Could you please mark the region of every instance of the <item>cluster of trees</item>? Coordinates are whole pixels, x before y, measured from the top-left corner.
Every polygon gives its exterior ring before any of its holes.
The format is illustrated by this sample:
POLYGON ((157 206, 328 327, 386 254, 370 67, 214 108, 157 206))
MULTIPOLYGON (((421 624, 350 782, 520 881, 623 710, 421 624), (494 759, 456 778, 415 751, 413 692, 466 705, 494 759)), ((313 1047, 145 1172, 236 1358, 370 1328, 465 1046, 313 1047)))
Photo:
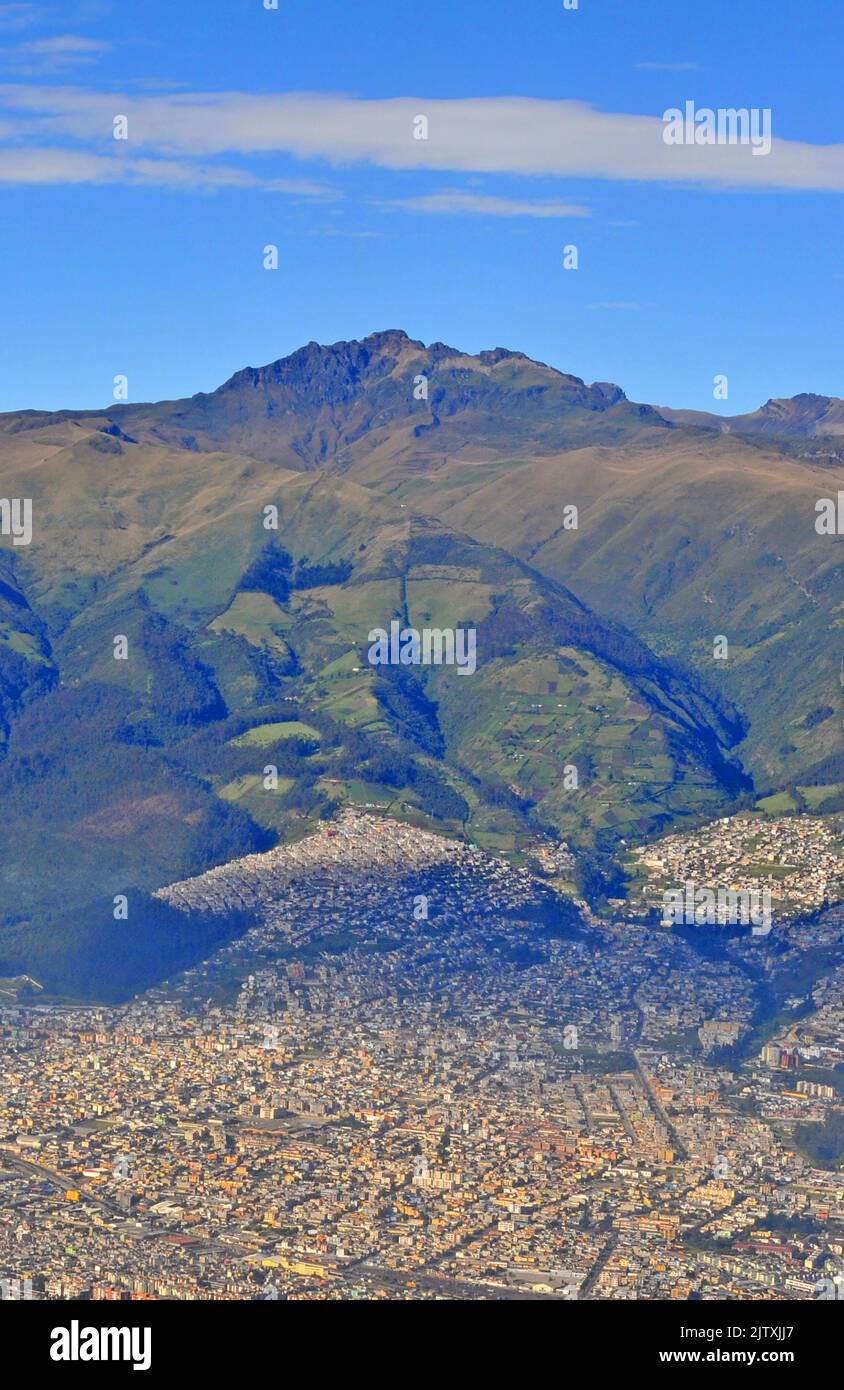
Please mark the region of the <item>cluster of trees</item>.
POLYGON ((58 682, 58 671, 51 658, 50 646, 44 626, 32 612, 23 593, 16 587, 11 562, 0 553, 0 622, 8 635, 6 640, 0 642, 0 734, 8 733, 12 718, 30 700, 42 695, 58 682), (16 642, 15 638, 24 638, 23 642, 16 642))
POLYGON ((321 586, 345 583, 351 576, 353 569, 351 561, 345 560, 311 565, 307 554, 298 562, 293 579, 293 588, 303 590, 321 586))
POLYGON ((242 576, 239 587, 243 591, 258 591, 268 594, 281 604, 288 602, 291 587, 290 578, 293 562, 291 555, 273 538, 252 562, 242 576))
MULTIPOLYGON (((199 777, 211 772, 227 781, 259 770, 266 763, 272 763, 282 776, 294 777, 294 786, 283 794, 283 808, 326 818, 333 814, 334 802, 316 784, 326 774, 341 781, 361 779, 397 789, 412 789, 422 808, 434 818, 462 823, 470 816, 466 801, 436 769, 419 761, 419 745, 401 737, 391 741, 344 726, 323 712, 288 702, 264 705, 245 716, 238 716, 198 731, 170 753, 181 767, 199 777), (304 721, 318 731, 319 739, 300 735, 281 739, 268 747, 231 742, 257 723, 304 721)), ((514 799, 504 788, 496 790, 502 800, 514 799)))
POLYGON ((837 1168, 844 1164, 844 1113, 831 1110, 823 1124, 803 1124, 796 1126, 794 1134, 795 1141, 802 1152, 810 1158, 813 1163, 825 1168, 837 1168))
POLYGON ((364 763, 349 767, 349 774, 358 776, 370 781, 399 789, 406 788, 412 789, 424 810, 436 819, 463 822, 469 817, 469 807, 464 798, 435 770, 416 761, 412 754, 399 748, 387 750, 379 746, 371 752, 364 763))
POLYGON ((15 914, 46 915, 70 910, 129 873, 143 886, 158 885, 267 846, 267 837, 239 807, 219 800, 188 759, 181 761, 182 744, 167 748, 135 742, 133 692, 92 681, 79 686, 59 687, 26 708, 15 722, 0 781, 0 813, 6 845, 16 847, 0 861, 0 926, 15 914))
POLYGON ((155 743, 164 743, 185 729, 225 718, 227 710, 210 671, 192 652, 189 635, 157 613, 150 611, 143 615, 140 637, 144 659, 149 671, 147 692, 143 702, 143 712, 135 724, 135 737, 155 743))
POLYGON ((630 883, 624 869, 609 850, 603 850, 597 844, 593 850, 579 849, 576 858, 574 874, 579 893, 584 899, 600 907, 606 907, 608 899, 625 897, 630 883))
POLYGON ((444 740, 439 724, 436 704, 428 698, 421 680, 415 672, 406 667, 383 666, 378 668, 373 687, 374 696, 387 715, 397 725, 403 736, 431 756, 441 757, 444 750, 444 740))
POLYGON ((811 729, 816 727, 831 717, 835 712, 832 706, 825 705, 815 709, 806 715, 804 722, 805 728, 811 729))
POLYGON ((288 601, 291 591, 309 589, 323 585, 342 584, 350 577, 353 567, 349 560, 341 560, 312 565, 307 554, 295 564, 292 556, 277 540, 272 539, 245 571, 239 586, 242 591, 260 591, 268 594, 283 605, 288 601))
POLYGON ((319 751, 319 740, 300 736, 283 738, 270 746, 232 742, 245 729, 262 722, 280 722, 278 714, 271 711, 259 719, 228 721, 210 726, 172 750, 171 758, 183 768, 199 777, 214 775, 228 781, 257 771, 267 763, 275 765, 281 774, 300 778, 310 773, 315 780, 325 769, 325 762, 313 756, 319 751))
POLYGON ((0 733, 7 734, 13 717, 27 701, 43 694, 54 686, 58 679, 58 670, 48 661, 32 661, 6 643, 0 642, 0 733))

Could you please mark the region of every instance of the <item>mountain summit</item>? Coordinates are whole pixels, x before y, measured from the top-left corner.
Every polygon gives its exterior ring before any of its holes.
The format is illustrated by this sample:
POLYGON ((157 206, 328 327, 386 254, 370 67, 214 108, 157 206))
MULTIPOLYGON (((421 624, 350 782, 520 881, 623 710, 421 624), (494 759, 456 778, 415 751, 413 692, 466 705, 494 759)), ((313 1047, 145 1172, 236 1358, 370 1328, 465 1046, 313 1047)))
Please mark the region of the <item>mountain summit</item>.
POLYGON ((588 384, 519 353, 500 347, 471 356, 438 341, 427 346, 397 328, 326 346, 313 342, 268 365, 240 370, 215 391, 155 405, 127 405, 108 412, 108 421, 138 441, 207 450, 222 449, 244 453, 293 468, 346 467, 361 440, 365 450, 385 431, 406 430, 415 439, 430 431, 443 431, 436 448, 458 445, 466 434, 495 448, 505 441, 546 449, 566 447, 580 438, 613 440, 646 426, 667 427, 657 411, 629 403, 620 387, 607 383, 588 384))
POLYGON ((144 893, 307 830, 342 805, 366 803, 501 852, 519 854, 540 832, 567 840, 597 883, 607 884, 618 847, 697 817, 724 814, 757 789, 828 810, 844 801, 840 652, 831 637, 844 607, 844 577, 835 538, 815 531, 816 501, 844 492, 844 469, 823 441, 840 418, 841 401, 807 394, 728 422, 633 403, 614 384, 585 382, 502 346, 472 355, 393 330, 325 347, 313 342, 274 363, 237 372, 216 391, 170 402, 0 416, 0 496, 32 502, 32 544, 0 546, 0 809, 11 850, 0 870, 0 922, 9 973, 39 973, 28 954, 33 923, 88 925, 127 884, 144 893), (449 667, 372 665, 370 631, 474 630, 478 666, 465 681, 449 667), (60 880, 40 872, 45 853, 64 866, 60 880))

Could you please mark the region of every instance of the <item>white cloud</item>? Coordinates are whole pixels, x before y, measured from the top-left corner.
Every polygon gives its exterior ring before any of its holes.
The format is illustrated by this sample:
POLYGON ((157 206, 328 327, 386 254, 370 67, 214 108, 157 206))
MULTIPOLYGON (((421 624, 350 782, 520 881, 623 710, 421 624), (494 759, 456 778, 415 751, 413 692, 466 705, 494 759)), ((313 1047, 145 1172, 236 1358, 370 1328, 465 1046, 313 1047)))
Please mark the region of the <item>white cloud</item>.
POLYGON ((190 161, 110 156, 59 147, 49 148, 0 149, 0 184, 38 185, 55 184, 121 184, 154 186, 196 191, 235 188, 281 193, 298 198, 327 201, 339 196, 330 187, 308 180, 264 178, 241 169, 217 164, 203 165, 190 161))
POLYGON ((94 63, 112 47, 108 42, 67 34, 59 36, 28 41, 11 48, 0 48, 0 65, 23 75, 46 76, 63 72, 72 67, 94 63))
POLYGON ((340 238, 354 240, 361 240, 382 239, 385 233, 373 230, 351 231, 334 227, 320 227, 309 229, 307 233, 308 237, 317 237, 340 238))
POLYGON ((283 154, 347 165, 364 161, 386 169, 421 169, 478 174, 497 173, 681 183, 720 188, 826 190, 844 191, 844 146, 773 139, 770 154, 755 158, 750 146, 730 145, 690 146, 665 144, 662 115, 607 114, 581 102, 509 98, 363 100, 341 96, 216 93, 118 96, 92 92, 79 87, 10 84, 0 87, 0 105, 15 113, 20 135, 49 143, 68 138, 102 147, 110 140, 114 114, 128 114, 131 146, 136 150, 175 158, 283 154), (422 113, 429 119, 429 139, 413 139, 413 118, 422 113))
POLYGON ((581 205, 547 201, 518 200, 504 197, 468 193, 450 189, 431 194, 395 200, 383 200, 378 203, 380 207, 435 214, 478 214, 497 217, 569 218, 590 216, 589 210, 581 205))
POLYGON ((7 149, 0 151, 0 183, 33 184, 102 182, 105 167, 116 161, 108 161, 96 155, 62 149, 7 149))

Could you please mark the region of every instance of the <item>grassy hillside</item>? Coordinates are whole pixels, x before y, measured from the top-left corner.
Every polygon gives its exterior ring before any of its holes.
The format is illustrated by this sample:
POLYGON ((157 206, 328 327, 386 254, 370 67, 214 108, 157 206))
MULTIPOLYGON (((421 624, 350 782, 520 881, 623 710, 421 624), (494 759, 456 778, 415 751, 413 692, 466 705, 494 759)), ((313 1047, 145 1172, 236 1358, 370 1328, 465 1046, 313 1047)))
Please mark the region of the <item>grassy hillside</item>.
MULTIPOLYGON (((815 532, 815 501, 844 487, 844 469, 839 472, 726 437, 672 438, 654 446, 628 447, 621 461, 614 451, 596 449, 498 467, 473 485, 451 486, 448 478, 428 480, 424 508, 436 512, 447 507, 452 519, 488 541, 507 531, 511 548, 543 572, 567 584, 592 607, 630 627, 669 662, 693 668, 710 694, 719 691, 746 716, 747 735, 736 751, 761 787, 778 787, 785 781, 825 783, 844 777, 842 722, 841 652, 834 638, 844 611, 844 575, 840 539, 815 532), (578 530, 561 530, 556 497, 579 507, 578 530), (718 634, 728 637, 728 660, 715 660, 713 642, 718 634)), ((411 497, 415 485, 411 479, 400 495, 411 497)))
POLYGON ((794 807, 835 804, 844 783, 840 659, 835 637, 844 612, 839 538, 815 533, 815 501, 844 487, 844 471, 823 440, 839 419, 841 403, 813 397, 771 404, 733 429, 628 402, 617 386, 585 383, 501 348, 474 356, 389 333, 325 349, 312 344, 279 363, 242 372, 211 395, 108 411, 0 416, 0 495, 33 498, 34 536, 27 548, 0 539, 0 804, 10 849, 0 866, 0 940, 16 941, 11 965, 37 975, 38 941, 61 930, 62 913, 92 910, 131 884, 141 893, 282 837, 299 836, 348 801, 517 855, 541 828, 605 859, 624 842, 721 811, 752 794, 783 794, 794 807), (478 672, 462 677, 453 668, 371 667, 368 633, 398 619, 403 626, 477 629, 478 672), (713 641, 728 638, 728 660, 715 659, 713 641))
MULTIPOLYGON (((740 709, 747 732, 738 752, 763 791, 787 784, 828 784, 844 777, 840 657, 835 641, 844 595, 839 538, 815 533, 815 503, 844 484, 840 444, 844 405, 834 398, 804 395, 734 418, 634 405, 616 385, 584 382, 503 348, 472 355, 392 331, 325 349, 313 343, 277 363, 238 373, 214 393, 153 405, 116 406, 107 413, 24 414, 0 418, 0 465, 26 481, 42 516, 41 553, 65 568, 43 614, 52 624, 87 594, 101 569, 130 556, 135 575, 147 568, 155 606, 201 605, 215 587, 229 585, 250 554, 248 528, 242 525, 272 477, 328 472, 415 512, 433 515, 489 544, 506 549, 575 592, 592 609, 629 627, 672 665, 695 670, 700 687, 740 709), (195 545, 189 569, 163 594, 157 571, 172 540, 195 545), (68 552, 51 510, 54 497, 82 517, 74 549, 68 552), (142 446, 147 486, 138 490, 128 455, 142 446), (728 637, 729 660, 713 659, 713 638, 728 637), (578 508, 576 529, 565 524, 565 506, 578 508)), ((291 660, 279 627, 256 610, 255 593, 235 595, 230 609, 216 612, 217 626, 262 647, 268 666, 277 670, 291 660)), ((340 492, 319 505, 326 528, 320 556, 336 563, 345 502, 340 492)), ((242 670, 239 690, 251 681, 242 670)))
POLYGON ((0 914, 15 967, 34 974, 62 913, 91 911, 132 884, 142 893, 283 837, 299 836, 345 802, 376 807, 414 822, 516 854, 542 826, 589 848, 610 849, 615 834, 648 834, 670 818, 722 808, 742 783, 728 750, 742 730, 735 712, 659 661, 633 636, 600 619, 569 593, 500 549, 484 546, 346 479, 215 453, 179 452, 91 430, 64 443, 47 429, 38 456, 32 447, 41 430, 30 431, 30 452, 6 465, 2 488, 35 495, 36 533, 31 547, 2 553, 18 665, 0 799, 11 851, 0 866, 0 914), (464 678, 453 669, 374 667, 367 662, 368 633, 394 619, 413 627, 474 627, 478 634, 479 670, 464 678), (575 795, 562 788, 563 766, 576 762, 581 780, 575 795), (554 686, 555 696, 538 712, 531 707, 554 686), (278 526, 267 530, 267 506, 278 526), (20 963, 26 940, 33 956, 20 963))

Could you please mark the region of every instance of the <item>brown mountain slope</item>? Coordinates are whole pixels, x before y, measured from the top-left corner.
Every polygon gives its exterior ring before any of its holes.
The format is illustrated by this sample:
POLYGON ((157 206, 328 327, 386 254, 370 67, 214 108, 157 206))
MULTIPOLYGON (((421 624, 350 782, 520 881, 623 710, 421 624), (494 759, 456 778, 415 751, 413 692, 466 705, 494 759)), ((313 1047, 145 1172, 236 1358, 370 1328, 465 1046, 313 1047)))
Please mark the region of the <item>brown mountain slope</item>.
MULTIPOLYGON (((657 650, 695 668, 710 690, 727 694, 750 722, 741 757, 763 785, 794 781, 844 782, 840 630, 844 601, 841 537, 817 534, 815 503, 844 487, 844 470, 834 443, 844 407, 836 398, 803 395, 733 419, 634 405, 617 386, 586 383, 505 349, 470 355, 391 331, 325 348, 311 344, 279 362, 239 372, 215 392, 184 400, 51 416, 28 413, 0 418, 0 459, 23 461, 35 492, 64 447, 93 454, 63 501, 92 515, 101 453, 138 447, 101 431, 122 432, 148 449, 149 485, 123 503, 118 481, 106 507, 105 558, 152 546, 144 563, 154 570, 168 534, 198 534, 222 504, 235 511, 263 487, 267 468, 341 475, 412 510, 433 515, 487 543, 502 546, 577 593, 590 607, 633 628, 657 650), (714 637, 728 637, 728 660, 713 658, 714 637), (578 508, 577 529, 566 529, 565 506, 578 508), (93 444, 73 443, 94 429, 93 444)), ((67 596, 102 559, 87 535, 72 562, 56 539, 56 564, 68 566, 67 596)))
POLYGON ((802 393, 790 398, 772 398, 755 411, 735 416, 720 416, 704 412, 677 410, 661 407, 660 412, 667 420, 683 425, 696 426, 721 432, 798 439, 821 437, 832 439, 844 435, 844 400, 810 393, 802 393))

